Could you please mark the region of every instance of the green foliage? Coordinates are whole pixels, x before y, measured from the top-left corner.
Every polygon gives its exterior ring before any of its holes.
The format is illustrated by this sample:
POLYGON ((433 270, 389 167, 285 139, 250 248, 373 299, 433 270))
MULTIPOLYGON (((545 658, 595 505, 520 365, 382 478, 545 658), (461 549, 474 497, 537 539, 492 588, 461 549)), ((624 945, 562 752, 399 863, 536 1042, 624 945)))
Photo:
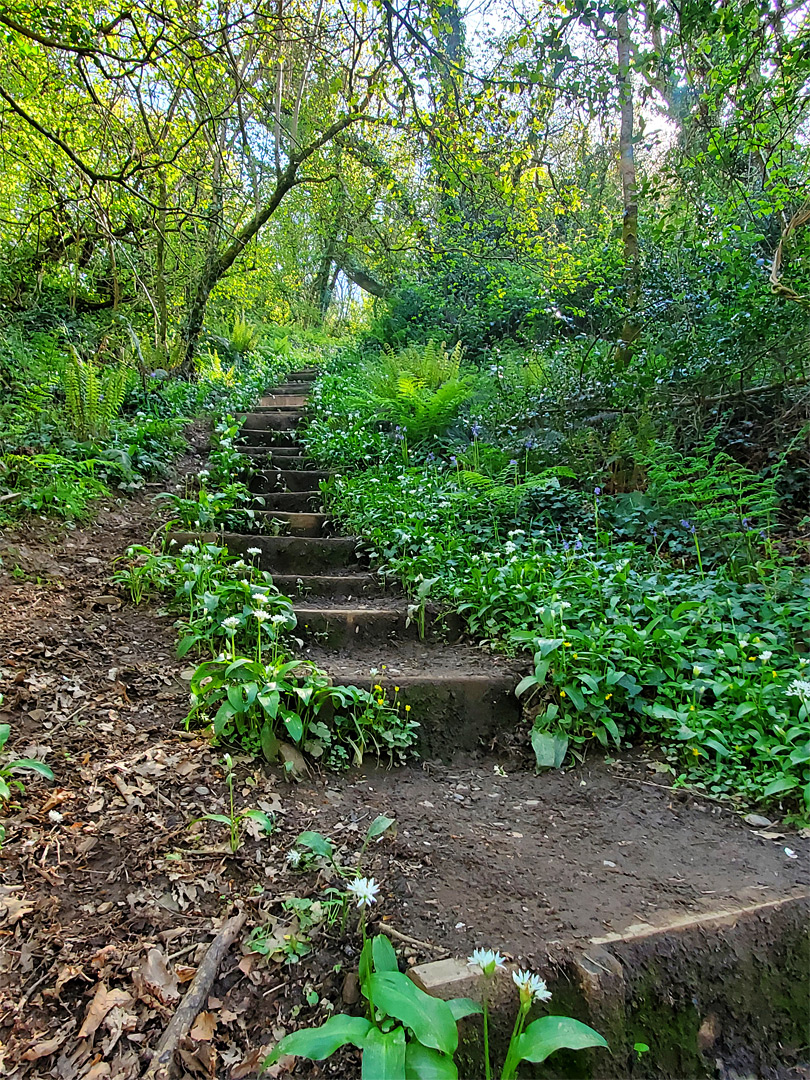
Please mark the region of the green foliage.
MULTIPOLYGON (((0 809, 4 809, 14 796, 14 789, 21 793, 25 790, 24 784, 16 776, 16 772, 29 772, 37 774, 49 779, 53 779, 54 775, 50 767, 43 762, 34 759, 22 758, 4 761, 0 761, 0 809)), ((11 730, 10 725, 3 723, 0 727, 0 753, 2 753, 9 738, 11 730)), ((0 822, 0 850, 5 837, 5 827, 0 822)), ((0 704, 2 704, 2 695, 0 695, 0 704)))
POLYGON ((201 821, 209 821, 227 826, 229 831, 229 840, 231 853, 235 854, 239 849, 241 841, 240 835, 243 822, 247 820, 255 820, 261 824, 266 835, 271 834, 275 828, 274 819, 264 812, 256 809, 247 809, 237 813, 234 806, 234 785, 235 781, 232 758, 227 753, 223 760, 228 798, 229 810, 227 814, 210 813, 194 819, 188 824, 192 825, 201 821))
POLYGON ((191 707, 186 722, 205 724, 216 742, 236 743, 275 762, 283 739, 334 769, 361 764, 369 754, 392 763, 404 760, 413 749, 418 726, 396 700, 388 701, 381 687, 333 686, 328 675, 314 664, 290 657, 296 621, 291 602, 274 588, 271 575, 230 555, 215 544, 187 544, 178 555, 156 554, 144 546, 130 547, 112 579, 127 591, 134 604, 145 601, 153 593, 168 594, 171 605, 178 610, 179 655, 210 655, 196 669, 191 681, 191 707))
MULTIPOLYGON (((761 477, 717 448, 713 432, 691 454, 650 443, 641 420, 625 437, 643 466, 638 478, 648 489, 607 496, 598 483, 583 490, 577 458, 568 456, 550 468, 532 446, 502 465, 504 454, 482 423, 474 435, 457 428, 418 465, 400 463, 395 455, 325 486, 325 498, 336 519, 361 538, 374 564, 400 577, 412 598, 415 619, 426 598, 462 613, 471 635, 507 650, 528 649, 534 654, 534 672, 521 684, 538 768, 559 767, 570 753, 582 754, 590 741, 611 749, 645 738, 661 744, 676 782, 689 784, 738 804, 782 805, 785 812, 806 819, 810 811, 810 726, 799 690, 807 684, 806 640, 810 640, 810 576, 800 560, 782 557, 772 544, 780 513, 773 477, 761 477)), ((337 391, 341 380, 332 372, 321 383, 316 416, 333 435, 336 453, 341 447, 341 419, 352 408, 337 391)), ((330 461, 330 446, 324 439, 319 450, 330 461)))
POLYGON ((471 376, 459 376, 462 354, 460 343, 448 354, 444 343, 437 345, 432 339, 421 349, 408 348, 395 353, 391 348, 384 350, 382 362, 368 371, 368 384, 379 405, 380 414, 396 426, 396 431, 412 446, 443 433, 457 416, 461 407, 470 397, 474 380, 471 376))
POLYGON ((81 442, 90 439, 102 439, 106 436, 113 421, 119 414, 134 374, 127 365, 121 364, 106 370, 99 369, 92 359, 83 359, 75 348, 71 348, 70 354, 64 360, 63 375, 67 420, 72 431, 81 442))

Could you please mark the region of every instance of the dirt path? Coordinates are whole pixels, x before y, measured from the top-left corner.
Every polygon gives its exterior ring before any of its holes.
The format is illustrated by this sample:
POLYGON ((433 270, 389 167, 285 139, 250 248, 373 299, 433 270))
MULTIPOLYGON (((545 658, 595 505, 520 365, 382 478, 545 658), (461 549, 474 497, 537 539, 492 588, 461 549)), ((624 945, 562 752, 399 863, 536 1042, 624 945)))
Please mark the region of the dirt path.
MULTIPOLYGON (((291 430, 301 406, 268 401, 257 417, 282 417, 274 435, 248 435, 267 464, 256 486, 265 488, 274 517, 286 512, 293 537, 250 537, 284 589, 302 581, 298 616, 311 633, 308 654, 358 680, 374 665, 410 693, 425 728, 423 762, 394 771, 369 766, 348 775, 318 774, 294 786, 260 761, 236 756, 240 802, 276 814, 277 831, 269 838, 249 834, 235 857, 210 825, 188 826, 193 817, 226 808, 221 752, 182 728, 188 701, 186 662, 175 659, 176 633, 159 602, 133 609, 108 583, 114 557, 150 536, 157 523, 149 498, 103 507, 95 526, 57 533, 41 525, 4 538, 0 574, 0 722, 11 723, 14 755, 38 754, 54 768, 55 782, 34 779, 6 823, 8 835, 0 860, 0 1052, 7 1075, 27 1077, 137 1078, 218 926, 235 909, 248 911, 247 933, 260 926, 289 949, 296 942, 305 958, 291 965, 278 950, 266 958, 236 946, 227 957, 201 1018, 181 1051, 186 1076, 251 1076, 267 1047, 290 1028, 325 1017, 324 1001, 343 1008, 344 976, 356 963, 354 942, 322 926, 305 931, 289 903, 320 898, 332 882, 325 873, 293 873, 284 858, 301 830, 314 827, 332 836, 346 860, 355 857, 368 823, 380 812, 397 818, 398 831, 373 847, 366 867, 384 886, 377 917, 425 945, 403 946, 407 964, 488 944, 542 967, 554 945, 679 911, 704 911, 731 899, 776 898, 808 884, 809 841, 776 827, 756 830, 725 809, 658 787, 653 762, 632 754, 611 765, 596 759, 575 770, 536 778, 504 733, 515 727, 512 668, 461 642, 419 641, 405 624, 405 605, 355 558, 353 542, 330 536, 313 473, 299 456, 291 430)), ((351 1075, 354 1064, 346 1060, 301 1069, 301 1075, 351 1075)))

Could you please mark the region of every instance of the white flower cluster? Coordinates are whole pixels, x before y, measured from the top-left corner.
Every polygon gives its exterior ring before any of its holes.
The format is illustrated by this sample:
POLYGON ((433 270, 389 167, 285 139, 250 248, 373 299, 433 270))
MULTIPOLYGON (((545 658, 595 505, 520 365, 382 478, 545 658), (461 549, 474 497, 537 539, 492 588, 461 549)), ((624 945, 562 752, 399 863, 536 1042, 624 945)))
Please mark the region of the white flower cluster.
POLYGON ((376 902, 376 897, 380 890, 380 886, 376 883, 374 878, 366 878, 357 878, 347 886, 347 892, 351 894, 357 901, 358 908, 363 908, 371 904, 376 902))

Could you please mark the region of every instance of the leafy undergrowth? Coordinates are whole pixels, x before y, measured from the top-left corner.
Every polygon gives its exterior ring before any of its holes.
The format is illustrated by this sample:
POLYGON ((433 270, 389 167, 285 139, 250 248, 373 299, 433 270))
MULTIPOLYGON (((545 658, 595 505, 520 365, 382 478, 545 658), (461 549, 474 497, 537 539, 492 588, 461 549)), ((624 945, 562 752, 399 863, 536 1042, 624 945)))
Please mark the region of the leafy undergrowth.
MULTIPOLYGON (((193 419, 203 417, 217 424, 252 405, 266 388, 280 381, 305 353, 308 361, 322 356, 323 347, 296 342, 293 349, 287 334, 267 330, 263 335, 255 331, 247 343, 222 341, 199 353, 193 378, 184 378, 158 367, 149 373, 131 358, 112 365, 98 363, 91 353, 81 357, 68 334, 38 333, 22 338, 10 331, 0 338, 0 375, 8 375, 0 416, 0 526, 33 515, 75 521, 89 520, 99 499, 114 490, 133 494, 147 481, 166 476, 170 464, 187 446, 182 432, 193 419)), ((216 491, 194 482, 184 498, 173 496, 179 518, 206 527, 213 522, 252 526, 255 520, 249 505, 255 501, 243 485, 231 483, 221 456, 232 445, 233 427, 228 444, 227 425, 218 447, 224 477, 216 491)))
MULTIPOLYGON (((643 456, 643 490, 608 493, 609 472, 586 473, 575 456, 554 461, 536 450, 545 440, 539 424, 522 439, 522 454, 514 449, 514 430, 526 423, 513 416, 508 430, 485 432, 479 419, 462 420, 458 402, 454 422, 420 430, 416 444, 409 440, 414 394, 389 393, 391 356, 382 360, 385 378, 373 378, 374 362, 346 354, 332 362, 316 388, 307 444, 316 460, 343 465, 346 473, 325 486, 330 511, 345 528, 362 536, 372 562, 397 573, 419 607, 435 600, 462 613, 471 634, 501 649, 531 651, 535 672, 520 687, 533 722, 532 739, 540 766, 557 766, 595 740, 608 750, 645 738, 664 746, 675 781, 742 804, 779 805, 804 821, 810 809, 810 578, 802 548, 783 555, 778 542, 779 501, 773 476, 763 478, 717 449, 714 431, 685 453, 655 438, 643 456), (380 393, 389 403, 381 424, 380 393), (395 403, 402 405, 401 423, 396 423, 395 403)), ((446 374, 439 370, 433 381, 423 375, 419 387, 428 399, 446 374)), ((411 354, 403 364, 405 387, 413 388, 411 354)))

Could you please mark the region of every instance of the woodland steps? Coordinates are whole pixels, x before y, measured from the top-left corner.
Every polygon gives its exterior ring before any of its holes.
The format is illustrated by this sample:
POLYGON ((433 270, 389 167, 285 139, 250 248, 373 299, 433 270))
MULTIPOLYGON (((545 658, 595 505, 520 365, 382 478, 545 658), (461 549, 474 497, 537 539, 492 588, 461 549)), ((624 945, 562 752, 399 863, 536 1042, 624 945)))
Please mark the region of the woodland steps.
MULTIPOLYGON (((303 642, 303 656, 320 664, 338 685, 382 686, 402 704, 412 705, 411 716, 420 722, 420 751, 429 756, 447 756, 458 750, 473 750, 502 730, 513 728, 519 713, 514 691, 519 676, 513 665, 460 642, 462 627, 459 617, 426 615, 422 640, 417 620, 409 616, 408 600, 381 576, 368 571, 356 537, 331 534, 331 520, 324 510, 319 484, 337 474, 311 466, 295 433, 306 416, 306 396, 318 372, 308 369, 290 375, 286 383, 267 392, 257 407, 242 418, 239 450, 260 469, 250 479, 250 490, 258 496, 255 513, 278 523, 287 535, 209 534, 204 539, 219 541, 235 554, 246 556, 249 548, 259 549, 258 565, 272 574, 277 588, 292 599, 298 622, 296 634, 303 642)), ((177 534, 178 544, 190 538, 177 534)))

